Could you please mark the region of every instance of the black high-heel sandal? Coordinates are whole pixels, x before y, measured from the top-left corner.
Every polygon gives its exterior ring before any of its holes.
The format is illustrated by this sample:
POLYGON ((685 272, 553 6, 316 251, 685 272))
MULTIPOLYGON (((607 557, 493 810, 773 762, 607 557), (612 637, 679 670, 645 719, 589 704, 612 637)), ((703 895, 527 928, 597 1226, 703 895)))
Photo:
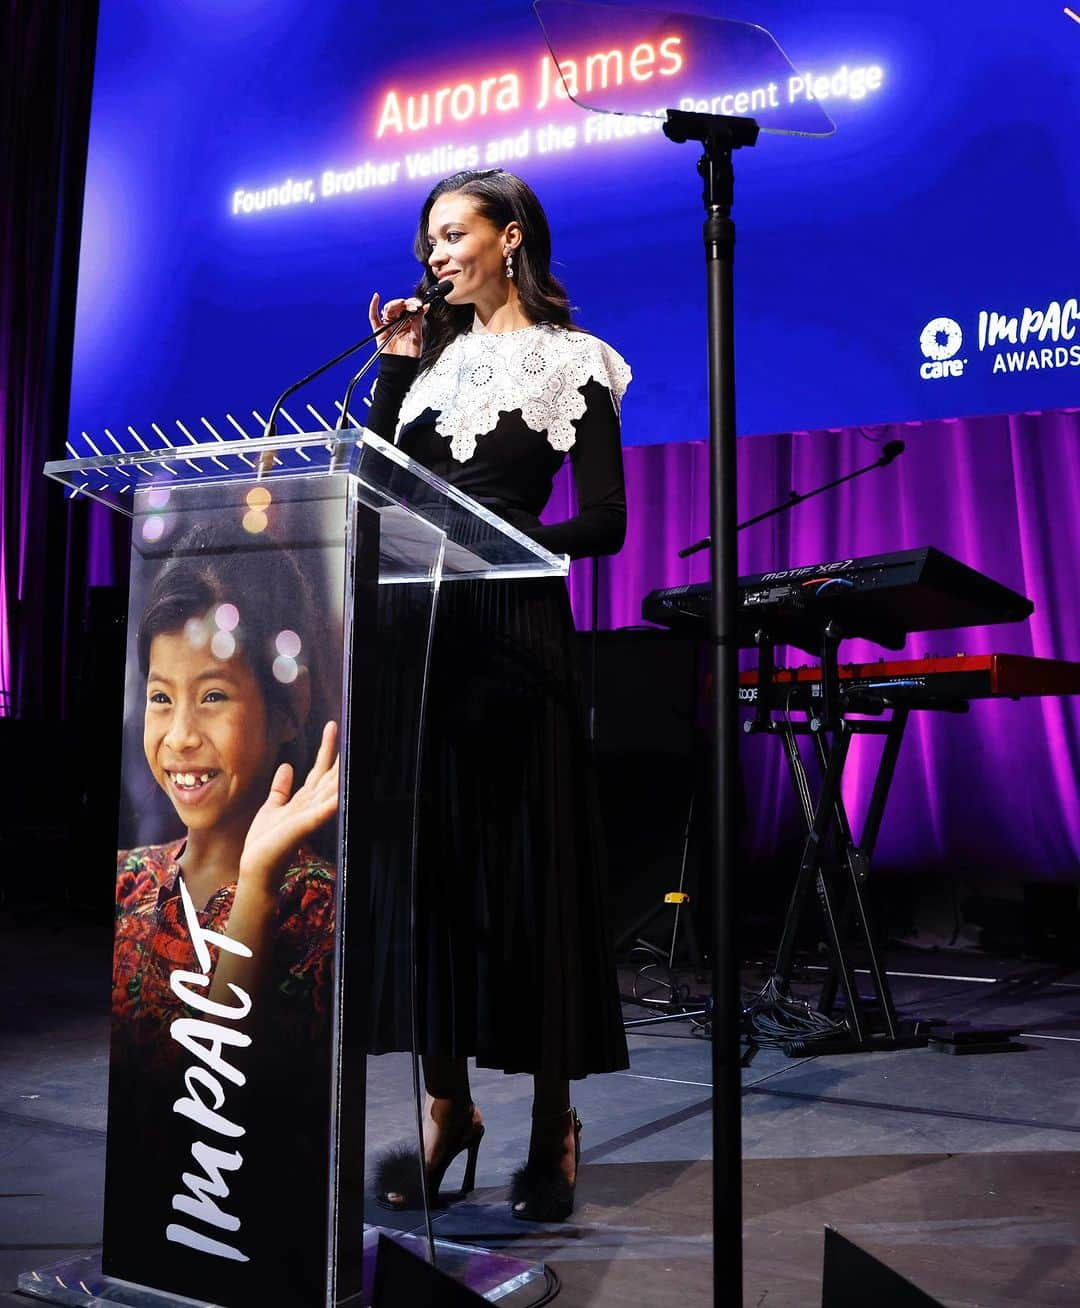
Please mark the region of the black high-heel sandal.
MULTIPOLYGON (((372 1186, 376 1203, 392 1212, 423 1208, 423 1198, 419 1161, 415 1147, 400 1145, 384 1152, 376 1161, 372 1186)), ((437 1165, 429 1170, 427 1185, 430 1207, 443 1206, 450 1201, 439 1193, 447 1170, 458 1155, 468 1151, 461 1189, 453 1198, 462 1199, 474 1189, 478 1151, 485 1129, 472 1106, 467 1120, 457 1138, 437 1165)))
POLYGON ((510 1190, 511 1215, 518 1220, 538 1222, 565 1222, 573 1212, 578 1168, 580 1161, 580 1142, 582 1123, 573 1107, 552 1116, 564 1117, 567 1112, 572 1115, 574 1134, 575 1179, 570 1183, 558 1167, 538 1165, 530 1161, 515 1171, 512 1178, 510 1190))

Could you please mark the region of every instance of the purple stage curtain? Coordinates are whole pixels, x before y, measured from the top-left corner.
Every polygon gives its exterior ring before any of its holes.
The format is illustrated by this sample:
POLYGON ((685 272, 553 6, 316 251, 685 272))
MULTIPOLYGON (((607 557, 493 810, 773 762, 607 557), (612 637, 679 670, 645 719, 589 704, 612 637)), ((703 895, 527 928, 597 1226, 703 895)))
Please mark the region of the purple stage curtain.
POLYGON ((70 514, 59 488, 40 475, 46 459, 63 457, 77 257, 97 15, 95 0, 8 0, 0 21, 0 289, 0 716, 59 718, 64 713, 65 663, 80 618, 85 572, 82 542, 86 509, 70 514))
MULTIPOLYGON (((898 657, 1009 652, 1080 661, 1080 603, 1076 582, 1080 553, 1080 411, 1065 411, 742 438, 738 443, 739 515, 743 519, 876 459, 885 440, 903 439, 907 449, 897 462, 750 529, 740 536, 740 574, 932 545, 1033 599, 1036 613, 1025 623, 913 635, 898 657)), ((950 871, 977 881, 1075 880, 1080 870, 1080 702, 1077 698, 973 703, 969 715, 916 713, 909 724, 876 856, 879 869, 950 871)), ((654 588, 705 579, 707 554, 679 561, 676 551, 708 533, 708 450, 698 442, 630 448, 625 452, 629 509, 628 542, 619 556, 600 562, 599 624, 603 629, 639 624, 641 599, 654 588)), ((778 741, 755 736, 742 742, 754 846, 765 847, 796 817, 778 741)), ((881 745, 868 737, 853 744, 845 794, 857 829, 881 745)), ((578 627, 589 626, 591 595, 588 563, 573 565, 571 591, 578 627)), ((867 642, 850 641, 840 649, 844 661, 878 659, 888 652, 867 642)), ((554 519, 572 512, 570 480, 562 476, 547 515, 554 519)), ((796 665, 812 661, 800 651, 779 651, 796 665)))

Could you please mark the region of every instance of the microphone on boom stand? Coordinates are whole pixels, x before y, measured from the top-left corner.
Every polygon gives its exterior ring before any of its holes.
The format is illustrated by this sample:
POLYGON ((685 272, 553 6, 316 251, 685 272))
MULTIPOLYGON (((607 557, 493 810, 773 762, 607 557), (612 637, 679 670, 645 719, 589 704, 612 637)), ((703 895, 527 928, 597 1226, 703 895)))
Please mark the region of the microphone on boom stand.
MULTIPOLYGON (((801 494, 793 490, 783 502, 737 525, 736 530, 740 531, 769 517, 786 511, 806 500, 875 469, 888 466, 906 449, 902 440, 892 440, 883 445, 881 456, 874 462, 807 492, 801 494)), ((707 537, 678 551, 678 558, 684 558, 710 546, 712 537, 707 537)))
MULTIPOLYGON (((452 281, 444 280, 427 289, 420 298, 421 302, 418 308, 407 310, 392 323, 384 324, 354 344, 339 353, 287 388, 274 403, 264 429, 263 438, 276 436, 276 420, 286 399, 314 379, 359 349, 386 334, 377 351, 350 383, 344 408, 346 412, 353 385, 380 355, 388 343, 414 317, 433 301, 444 297, 453 287, 452 281)), ((268 450, 259 455, 258 470, 260 475, 270 471, 273 465, 274 452, 268 450)))

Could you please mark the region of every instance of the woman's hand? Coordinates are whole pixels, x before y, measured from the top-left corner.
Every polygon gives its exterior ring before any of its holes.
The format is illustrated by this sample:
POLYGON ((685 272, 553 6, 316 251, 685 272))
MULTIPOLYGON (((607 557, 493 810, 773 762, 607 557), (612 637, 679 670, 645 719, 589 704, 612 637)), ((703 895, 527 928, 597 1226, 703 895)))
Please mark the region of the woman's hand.
MULTIPOLYGON (((387 345, 385 353, 419 358, 422 346, 422 325, 427 309, 415 296, 407 299, 398 298, 390 301, 380 310, 380 297, 377 291, 372 297, 369 306, 369 317, 373 332, 388 323, 393 323, 407 311, 420 309, 387 345)), ((389 333, 385 331, 379 339, 384 340, 389 333)))
POLYGON ((267 799, 257 813, 249 829, 240 858, 238 892, 243 888, 269 895, 276 894, 290 860, 304 840, 337 811, 339 796, 339 766, 336 723, 328 722, 325 726, 316 760, 304 783, 292 794, 293 770, 289 764, 282 764, 275 773, 267 799))

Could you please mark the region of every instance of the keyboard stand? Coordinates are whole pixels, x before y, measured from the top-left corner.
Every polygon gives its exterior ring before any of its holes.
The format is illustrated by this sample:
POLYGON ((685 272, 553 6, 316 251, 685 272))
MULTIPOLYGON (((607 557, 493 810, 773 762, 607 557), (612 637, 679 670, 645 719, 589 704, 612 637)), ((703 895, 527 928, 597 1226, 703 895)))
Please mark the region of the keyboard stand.
POLYGON ((870 867, 910 710, 863 698, 855 711, 881 714, 889 706, 892 715, 886 720, 848 719, 839 684, 838 649, 843 632, 830 620, 821 631, 822 669, 821 702, 795 720, 774 677, 774 640, 765 628, 757 633, 759 674, 757 712, 743 727, 747 732, 777 735, 783 742, 793 786, 808 831, 783 927, 771 986, 781 996, 789 996, 797 936, 806 911, 810 886, 815 888, 830 954, 829 967, 818 1001, 817 1012, 837 1019, 833 1030, 794 1036, 784 1050, 798 1057, 813 1052, 851 1052, 928 1043, 926 1033, 916 1024, 899 1022, 885 969, 880 960, 868 892, 870 867), (842 782, 852 740, 855 735, 881 735, 885 739, 860 839, 855 839, 842 794, 842 782), (853 943, 863 951, 872 981, 874 1013, 859 992, 850 952, 853 943), (798 741, 809 736, 818 762, 819 784, 813 786, 798 741))

